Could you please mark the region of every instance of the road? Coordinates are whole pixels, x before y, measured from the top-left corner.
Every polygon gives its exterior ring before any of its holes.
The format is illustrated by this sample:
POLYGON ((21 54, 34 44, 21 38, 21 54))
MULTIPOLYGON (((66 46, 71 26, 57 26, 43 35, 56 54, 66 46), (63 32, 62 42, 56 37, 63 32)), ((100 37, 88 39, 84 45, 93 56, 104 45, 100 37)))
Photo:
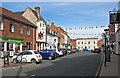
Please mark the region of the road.
POLYGON ((8 68, 4 68, 2 72, 3 72, 2 75, 5 76, 25 76, 29 77, 34 76, 95 76, 100 64, 101 60, 101 54, 92 53, 88 52, 78 52, 73 54, 72 54, 59 58, 58 58, 54 60, 42 60, 44 61, 40 64, 31 65, 31 64, 29 65, 17 67, 8 68))

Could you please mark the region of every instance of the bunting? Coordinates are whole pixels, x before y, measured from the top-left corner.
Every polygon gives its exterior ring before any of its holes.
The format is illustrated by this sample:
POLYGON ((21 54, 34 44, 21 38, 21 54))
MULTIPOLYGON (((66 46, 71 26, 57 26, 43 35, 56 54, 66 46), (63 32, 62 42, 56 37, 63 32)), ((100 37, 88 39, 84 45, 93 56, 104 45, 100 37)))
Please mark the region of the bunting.
POLYGON ((95 27, 87 27, 75 28, 65 28, 65 30, 79 30, 86 29, 90 29, 101 28, 105 28, 105 26, 97 26, 95 27))

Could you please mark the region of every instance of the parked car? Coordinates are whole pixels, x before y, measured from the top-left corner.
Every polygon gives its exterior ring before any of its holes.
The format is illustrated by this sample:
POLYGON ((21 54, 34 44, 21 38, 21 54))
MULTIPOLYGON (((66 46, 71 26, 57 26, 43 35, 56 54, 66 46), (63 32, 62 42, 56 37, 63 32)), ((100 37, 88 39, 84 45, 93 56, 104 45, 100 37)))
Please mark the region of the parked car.
POLYGON ((72 53, 75 53, 75 50, 74 49, 70 49, 72 53))
POLYGON ((39 62, 40 64, 42 61, 42 57, 37 51, 33 50, 26 50, 21 52, 17 54, 16 54, 12 57, 12 61, 13 63, 17 61, 16 60, 17 56, 22 56, 20 57, 26 59, 26 62, 37 63, 39 62))
POLYGON ((72 53, 71 49, 67 49, 67 54, 71 54, 72 53))
POLYGON ((100 48, 96 48, 92 51, 95 53, 100 53, 101 51, 101 49, 100 48))
POLYGON ((57 50, 60 50, 63 54, 64 55, 68 54, 67 53, 67 49, 61 48, 57 50))
POLYGON ((84 51, 90 51, 86 48, 84 49, 82 50, 84 51))
POLYGON ((51 60, 57 58, 57 52, 56 54, 54 50, 40 50, 39 52, 42 56, 43 58, 51 60))
POLYGON ((74 47, 75 52, 79 52, 79 50, 75 48, 74 47))
POLYGON ((63 56, 64 55, 63 52, 58 49, 55 49, 57 50, 53 50, 60 56, 63 56))

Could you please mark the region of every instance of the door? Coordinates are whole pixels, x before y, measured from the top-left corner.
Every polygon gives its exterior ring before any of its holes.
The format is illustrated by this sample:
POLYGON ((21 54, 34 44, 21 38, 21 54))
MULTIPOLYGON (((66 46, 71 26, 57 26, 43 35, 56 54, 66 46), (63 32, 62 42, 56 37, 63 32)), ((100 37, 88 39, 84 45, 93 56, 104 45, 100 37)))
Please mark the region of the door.
POLYGON ((24 51, 25 54, 24 54, 22 58, 24 58, 28 61, 26 62, 31 62, 31 60, 33 57, 32 52, 28 51, 24 51))

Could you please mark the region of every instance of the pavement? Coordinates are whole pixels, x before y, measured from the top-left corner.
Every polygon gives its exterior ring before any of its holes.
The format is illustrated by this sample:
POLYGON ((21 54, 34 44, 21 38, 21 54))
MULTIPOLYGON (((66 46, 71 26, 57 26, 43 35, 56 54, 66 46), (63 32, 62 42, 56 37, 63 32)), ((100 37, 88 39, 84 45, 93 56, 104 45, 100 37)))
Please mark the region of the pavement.
POLYGON ((111 55, 111 61, 110 62, 106 62, 106 68, 104 62, 104 60, 102 66, 100 72, 101 70, 99 77, 101 78, 105 77, 112 78, 120 78, 120 73, 117 71, 119 71, 119 67, 118 67, 120 63, 119 62, 120 55, 112 54, 111 55))

